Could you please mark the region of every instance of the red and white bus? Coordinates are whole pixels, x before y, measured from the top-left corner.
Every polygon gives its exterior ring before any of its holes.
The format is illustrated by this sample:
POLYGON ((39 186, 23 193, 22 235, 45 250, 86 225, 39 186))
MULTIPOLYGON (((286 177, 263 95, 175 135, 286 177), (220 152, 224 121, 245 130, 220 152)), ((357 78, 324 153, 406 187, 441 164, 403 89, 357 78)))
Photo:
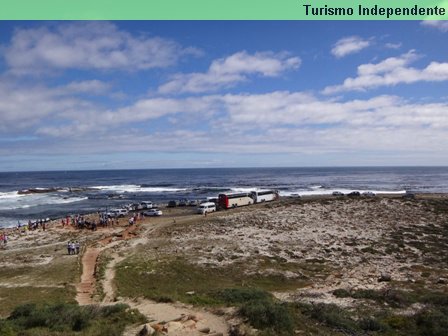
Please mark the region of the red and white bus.
POLYGON ((249 205, 254 204, 254 200, 251 196, 251 193, 226 193, 224 194, 219 194, 218 197, 218 202, 219 208, 223 209, 227 209, 237 207, 249 205))

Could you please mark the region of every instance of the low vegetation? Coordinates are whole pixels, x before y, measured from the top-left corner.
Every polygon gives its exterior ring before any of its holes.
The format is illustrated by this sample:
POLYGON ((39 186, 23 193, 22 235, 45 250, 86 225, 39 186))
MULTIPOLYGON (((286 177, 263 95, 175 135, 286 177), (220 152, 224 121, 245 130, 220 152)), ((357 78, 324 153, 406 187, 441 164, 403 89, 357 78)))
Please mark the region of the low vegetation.
POLYGON ((0 296, 1 300, 0 309, 0 317, 4 317, 11 313, 16 306, 26 303, 37 303, 41 302, 54 303, 58 302, 71 303, 75 303, 74 297, 75 295, 75 290, 73 286, 69 285, 60 288, 42 287, 32 287, 28 286, 9 288, 4 288, 0 287, 0 296))
POLYGON ((101 307, 97 306, 79 306, 76 304, 58 303, 60 304, 27 304, 16 307, 7 319, 0 320, 0 335, 5 336, 57 336, 61 335, 68 336, 75 335, 98 336, 102 335, 115 336, 121 335, 126 325, 146 322, 145 317, 135 310, 131 310, 127 305, 121 304, 110 306, 101 307))
POLYGON ((224 289, 237 287, 248 288, 259 288, 265 290, 284 290, 295 289, 303 286, 305 282, 300 279, 290 279, 280 274, 245 274, 246 267, 244 263, 235 263, 228 267, 206 268, 188 263, 185 259, 178 258, 154 261, 138 259, 134 257, 126 260, 118 265, 116 275, 116 281, 119 296, 130 297, 138 297, 142 296, 160 302, 179 301, 201 305, 218 305, 224 302, 213 293, 224 289))
POLYGON ((434 296, 427 301, 432 303, 425 304, 423 309, 411 314, 399 314, 388 308, 380 310, 361 311, 356 309, 345 309, 337 305, 320 303, 313 304, 299 303, 279 303, 272 299, 267 299, 255 291, 256 299, 240 304, 239 314, 245 318, 248 323, 261 331, 261 335, 293 335, 298 333, 310 335, 356 335, 439 336, 448 335, 448 308, 446 297, 434 296))

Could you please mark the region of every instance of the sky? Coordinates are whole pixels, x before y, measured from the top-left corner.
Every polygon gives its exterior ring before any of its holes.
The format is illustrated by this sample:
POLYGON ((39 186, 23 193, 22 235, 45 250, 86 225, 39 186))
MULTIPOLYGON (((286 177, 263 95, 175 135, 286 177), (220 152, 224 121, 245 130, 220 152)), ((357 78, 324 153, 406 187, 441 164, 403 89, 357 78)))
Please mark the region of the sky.
POLYGON ((448 21, 92 21, 1 21, 0 26, 0 171, 239 167, 380 166, 448 165, 448 21))

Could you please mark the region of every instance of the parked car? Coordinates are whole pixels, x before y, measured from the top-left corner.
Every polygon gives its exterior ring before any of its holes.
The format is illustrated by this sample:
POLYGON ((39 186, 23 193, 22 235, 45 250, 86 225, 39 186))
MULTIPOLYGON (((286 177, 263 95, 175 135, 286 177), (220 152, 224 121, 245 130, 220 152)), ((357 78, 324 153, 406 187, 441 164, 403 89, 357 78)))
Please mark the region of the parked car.
POLYGON ((151 209, 144 212, 143 213, 144 216, 160 216, 164 213, 161 210, 154 208, 155 209, 151 209))
POLYGON ((200 204, 198 208, 197 209, 197 213, 204 214, 211 212, 215 212, 216 210, 216 204, 212 202, 206 202, 201 204, 200 204))
POLYGON ((195 200, 190 200, 188 203, 189 206, 196 206, 197 205, 197 201, 195 200))
POLYGON ((343 193, 339 191, 335 191, 331 194, 334 196, 344 196, 344 193, 343 193))
POLYGON ((170 202, 169 200, 167 207, 177 207, 178 203, 176 202, 178 201, 172 200, 170 202))
POLYGON ((187 199, 183 199, 179 201, 178 206, 186 206, 188 205, 188 201, 187 199))
POLYGON ((362 194, 358 191, 354 191, 350 192, 347 196, 352 197, 357 197, 361 195, 362 194))
POLYGON ((376 194, 370 191, 365 191, 367 192, 363 192, 362 195, 362 196, 369 197, 375 197, 376 195, 376 194))
POLYGON ((143 201, 139 204, 141 205, 141 209, 149 209, 153 208, 153 203, 150 201, 143 201))
POLYGON ((108 212, 105 214, 109 217, 124 217, 130 212, 126 209, 113 209, 108 212))
POLYGON ((135 203, 131 204, 129 211, 130 210, 131 211, 135 211, 142 210, 143 208, 141 204, 139 203, 135 203))
POLYGON ((402 198, 407 199, 415 199, 415 194, 411 192, 409 192, 407 191, 402 197, 402 198))
POLYGON ((123 206, 123 208, 129 210, 127 211, 132 211, 133 209, 133 204, 131 203, 129 204, 127 204, 123 206))

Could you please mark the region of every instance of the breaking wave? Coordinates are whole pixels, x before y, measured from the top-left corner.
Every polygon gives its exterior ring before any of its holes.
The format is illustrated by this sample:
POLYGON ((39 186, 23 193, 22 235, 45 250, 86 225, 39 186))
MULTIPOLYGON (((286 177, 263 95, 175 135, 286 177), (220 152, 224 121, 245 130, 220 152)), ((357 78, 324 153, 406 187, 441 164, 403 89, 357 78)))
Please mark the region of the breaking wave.
POLYGON ((38 194, 34 195, 19 195, 17 194, 15 198, 11 195, 0 195, 0 210, 5 210, 24 209, 38 206, 47 205, 51 205, 64 204, 78 202, 88 199, 87 197, 64 197, 57 195, 38 194))
POLYGON ((130 185, 117 185, 95 186, 91 188, 93 189, 110 192, 123 193, 136 193, 140 192, 153 193, 174 192, 178 192, 187 191, 187 188, 178 188, 160 187, 156 186, 150 187, 146 187, 139 185, 128 184, 130 185))
POLYGON ((298 195, 303 196, 311 196, 330 195, 334 192, 338 191, 347 194, 354 191, 357 191, 361 193, 366 192, 372 192, 376 194, 394 194, 399 195, 407 193, 405 190, 396 191, 384 190, 373 190, 351 189, 346 189, 342 188, 336 189, 332 189, 310 188, 314 190, 305 189, 291 190, 286 190, 280 191, 280 195, 285 197, 298 195))

